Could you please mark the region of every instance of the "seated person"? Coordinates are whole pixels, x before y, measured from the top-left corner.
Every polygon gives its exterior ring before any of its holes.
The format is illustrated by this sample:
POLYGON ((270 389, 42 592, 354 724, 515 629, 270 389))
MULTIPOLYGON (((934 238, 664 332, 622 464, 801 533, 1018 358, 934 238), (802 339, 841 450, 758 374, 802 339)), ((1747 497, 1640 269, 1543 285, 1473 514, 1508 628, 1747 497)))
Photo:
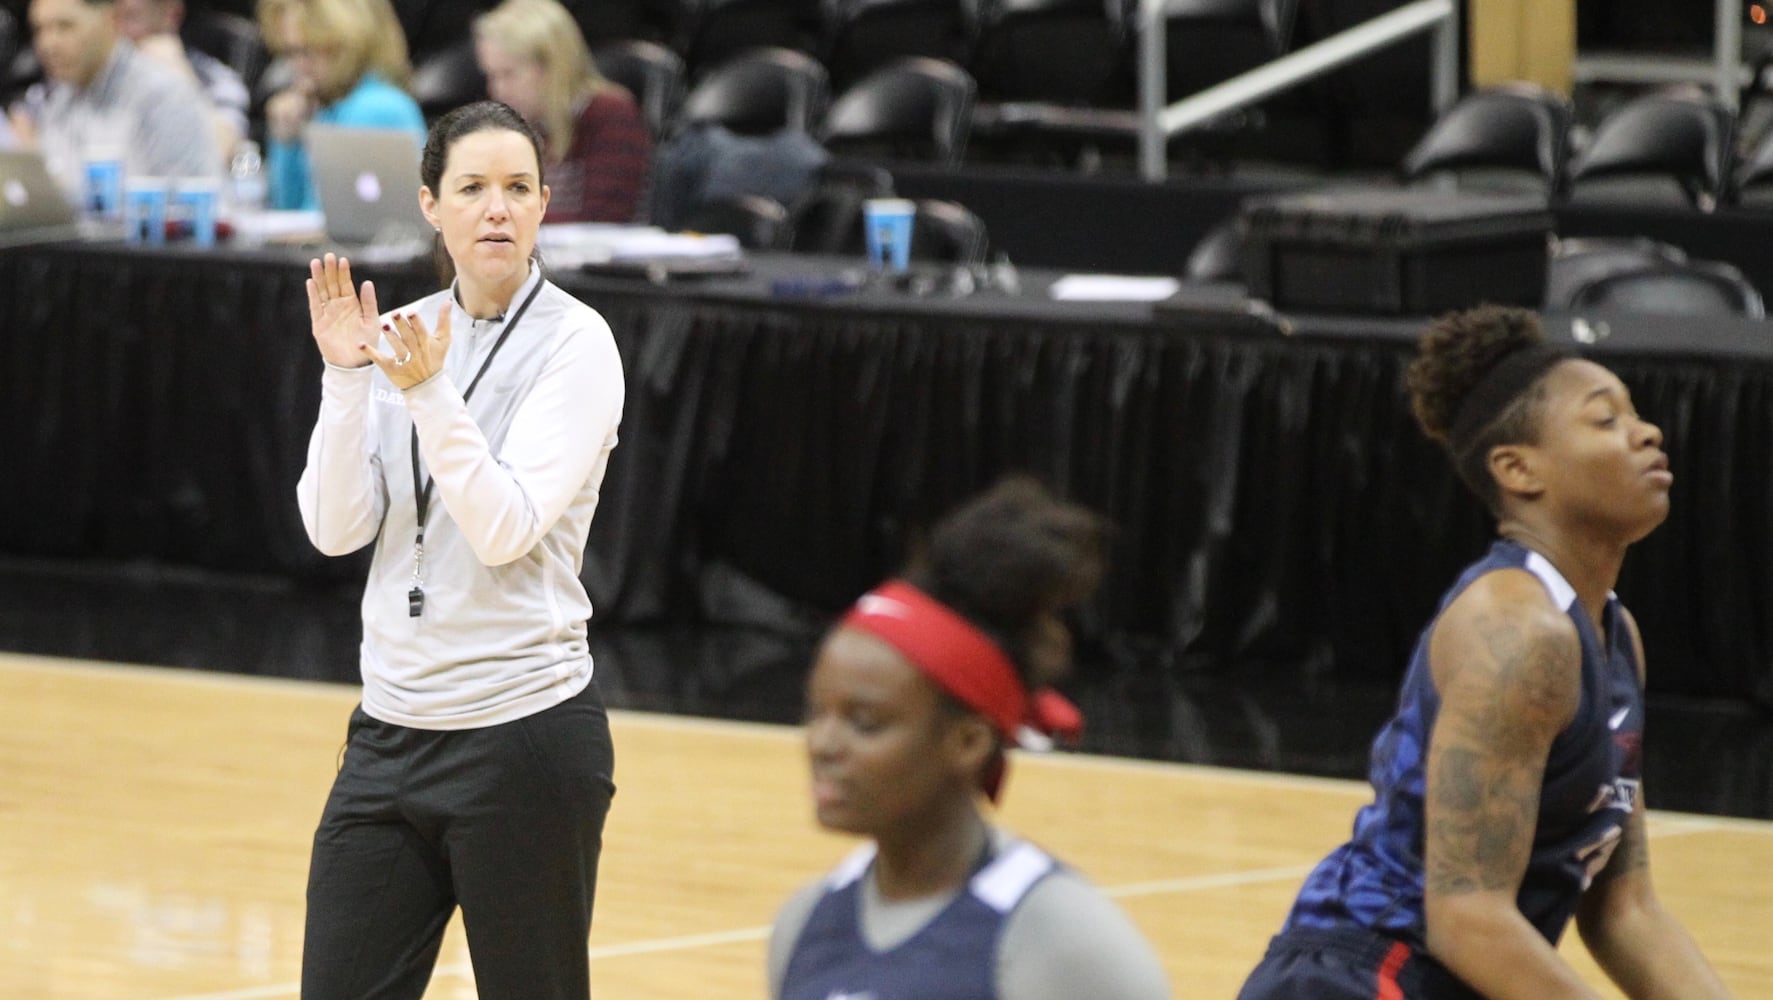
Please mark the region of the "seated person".
POLYGON ((96 155, 122 159, 128 172, 145 176, 178 177, 216 177, 222 172, 222 160, 203 110, 204 103, 194 84, 138 52, 118 31, 116 12, 110 0, 32 0, 28 11, 35 50, 46 80, 32 89, 10 119, 20 145, 42 150, 53 174, 74 201, 78 199, 84 182, 84 162, 96 155))
POLYGON ((198 86, 208 100, 208 111, 218 150, 225 156, 230 155, 237 141, 248 136, 250 96, 246 83, 229 65, 204 52, 186 48, 180 37, 180 28, 185 16, 184 0, 114 0, 119 32, 131 41, 142 54, 161 63, 198 86))
POLYGON ((557 0, 507 0, 474 21, 476 58, 487 79, 488 95, 520 112, 541 134, 545 142, 546 170, 552 192, 547 222, 633 222, 638 216, 652 165, 653 139, 640 107, 628 90, 602 77, 593 66, 577 23, 557 0))
POLYGON ((410 130, 421 149, 426 139, 426 124, 419 106, 403 88, 410 82, 411 68, 402 29, 389 0, 259 0, 259 26, 273 54, 291 60, 296 80, 291 87, 273 96, 266 104, 268 205, 272 209, 315 209, 318 205, 302 134, 310 122, 370 128, 410 130))

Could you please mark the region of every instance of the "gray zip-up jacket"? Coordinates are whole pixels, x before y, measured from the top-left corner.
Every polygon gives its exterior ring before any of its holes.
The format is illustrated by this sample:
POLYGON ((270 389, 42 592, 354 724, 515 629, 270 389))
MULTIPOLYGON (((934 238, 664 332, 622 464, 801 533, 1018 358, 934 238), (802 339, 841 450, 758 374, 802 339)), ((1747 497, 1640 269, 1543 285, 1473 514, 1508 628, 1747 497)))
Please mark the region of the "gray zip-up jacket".
POLYGON ((452 343, 441 373, 402 394, 376 367, 329 368, 297 496, 306 531, 318 550, 337 556, 376 542, 362 604, 364 634, 360 658, 365 712, 385 722, 423 729, 465 729, 505 723, 540 711, 578 694, 592 678, 585 628, 592 608, 579 577, 584 548, 622 411, 625 381, 611 331, 601 315, 550 283, 534 268, 510 306, 513 314, 538 281, 543 286, 467 402, 462 397, 507 321, 473 321, 446 289, 397 311, 417 313, 433 332, 442 308, 451 308, 452 343), (417 519, 410 446, 412 428, 417 427, 422 473, 435 479, 425 528, 421 617, 409 616, 417 519))

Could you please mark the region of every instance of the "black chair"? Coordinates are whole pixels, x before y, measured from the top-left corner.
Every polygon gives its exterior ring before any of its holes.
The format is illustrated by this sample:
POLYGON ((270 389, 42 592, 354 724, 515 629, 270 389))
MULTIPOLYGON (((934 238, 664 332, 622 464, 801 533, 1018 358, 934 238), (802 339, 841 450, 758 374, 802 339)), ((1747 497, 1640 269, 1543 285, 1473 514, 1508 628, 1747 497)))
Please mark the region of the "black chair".
POLYGON ((976 88, 970 76, 955 63, 923 57, 907 57, 874 72, 841 94, 831 107, 820 132, 821 141, 834 152, 872 152, 896 158, 926 160, 953 166, 960 161, 970 130, 972 109, 976 88))
POLYGON ((655 135, 663 135, 681 96, 684 68, 682 60, 675 52, 655 42, 633 39, 603 45, 591 51, 592 60, 600 74, 630 91, 640 105, 655 135))
POLYGON ((824 35, 823 61, 831 73, 834 87, 846 87, 879 68, 904 57, 917 56, 951 60, 964 58, 972 27, 966 0, 826 0, 823 17, 824 35))
POLYGON ((1417 180, 1432 174, 1478 169, 1510 172, 1538 177, 1549 195, 1559 194, 1567 160, 1569 131, 1573 116, 1572 106, 1566 98, 1533 84, 1507 84, 1469 94, 1440 116, 1404 159, 1400 169, 1405 180, 1417 180))
MULTIPOLYGON (((1735 113, 1709 94, 1697 89, 1651 94, 1633 99, 1601 120, 1591 140, 1570 165, 1568 182, 1572 195, 1578 194, 1586 181, 1619 178, 1659 178, 1676 182, 1690 203, 1708 212, 1728 196, 1735 124, 1735 113)), ((1642 198, 1649 192, 1634 188, 1630 197, 1642 198)))
POLYGON ((690 213, 681 227, 690 232, 732 234, 746 249, 775 249, 785 241, 789 228, 788 210, 778 201, 762 195, 744 194, 704 204, 690 213))
POLYGON ((1715 261, 1687 261, 1651 265, 1606 275, 1577 290, 1571 305, 1573 311, 1597 309, 1668 315, 1734 317, 1759 320, 1765 317, 1763 298, 1734 265, 1715 261))
POLYGON ((1733 201, 1746 206, 1765 207, 1773 204, 1773 130, 1769 130, 1759 141, 1753 150, 1742 161, 1736 173, 1730 192, 1733 201))
POLYGON ((986 228, 982 220, 967 208, 955 202, 935 199, 917 199, 915 206, 910 254, 913 259, 934 261, 969 266, 985 263, 988 244, 986 228))
POLYGON ((1548 308, 1566 310, 1572 307, 1581 290, 1599 280, 1614 274, 1668 265, 1680 265, 1687 261, 1685 250, 1671 244, 1642 237, 1587 237, 1562 239, 1553 242, 1548 259, 1547 281, 1544 304, 1548 308))
POLYGON ((472 36, 472 25, 475 18, 495 5, 499 0, 391 0, 404 33, 410 62, 417 69, 438 54, 469 41, 472 36))
MULTIPOLYGON (((9 74, 21 42, 20 21, 6 8, 0 6, 0 74, 9 74)), ((0 79, 0 85, 7 84, 8 80, 0 79)))
POLYGON ((561 0, 577 24, 587 45, 594 51, 605 46, 619 44, 625 40, 664 37, 662 31, 649 24, 649 18, 667 13, 655 10, 656 5, 648 0, 561 0))
POLYGON ((1241 216, 1234 215, 1220 222, 1207 232, 1195 245, 1184 264, 1184 277, 1190 281, 1213 282, 1241 282, 1245 280, 1244 255, 1247 238, 1246 228, 1241 216))
POLYGON ((250 95, 270 62, 270 54, 254 20, 221 10, 193 10, 181 26, 180 36, 186 47, 204 53, 222 62, 239 75, 250 95))
POLYGON ((781 48, 751 50, 709 71, 689 91, 676 116, 674 125, 717 124, 743 134, 762 134, 786 128, 810 132, 822 118, 828 97, 828 77, 823 65, 802 52, 781 48))
POLYGON ((1123 0, 985 0, 979 12, 976 45, 968 65, 985 100, 1038 102, 1099 107, 1131 107, 1133 99, 1134 77, 1130 51, 1134 8, 1123 0))
POLYGON ((671 47, 681 55, 693 73, 725 63, 754 48, 782 48, 810 51, 815 40, 807 25, 813 0, 676 0, 671 47))
POLYGON ((409 91, 428 121, 433 121, 454 108, 486 98, 486 82, 475 57, 474 44, 470 39, 432 53, 415 66, 409 91))
POLYGON ((884 168, 870 164, 834 160, 822 168, 812 190, 793 205, 790 211, 790 229, 785 244, 787 249, 799 252, 835 254, 860 254, 864 248, 863 205, 868 199, 893 197, 894 184, 891 174, 884 168))

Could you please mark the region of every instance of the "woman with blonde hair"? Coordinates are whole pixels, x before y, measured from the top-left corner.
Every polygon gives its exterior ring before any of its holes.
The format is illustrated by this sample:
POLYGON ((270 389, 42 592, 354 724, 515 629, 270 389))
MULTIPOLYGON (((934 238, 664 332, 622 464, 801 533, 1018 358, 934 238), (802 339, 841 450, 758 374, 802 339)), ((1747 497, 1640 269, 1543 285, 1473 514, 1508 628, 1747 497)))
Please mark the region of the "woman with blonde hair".
POLYGON ((591 60, 578 24, 557 0, 506 0, 475 20, 473 31, 477 61, 486 78, 489 97, 511 106, 542 134, 553 194, 548 217, 549 222, 630 222, 636 219, 651 169, 653 140, 637 100, 626 89, 602 77, 591 60))
POLYGON ((426 124, 421 110, 405 89, 412 75, 404 33, 389 0, 260 0, 257 10, 261 33, 274 54, 291 62, 295 82, 266 102, 268 206, 279 209, 312 209, 318 204, 302 135, 308 123, 410 130, 421 147, 426 139, 426 124))

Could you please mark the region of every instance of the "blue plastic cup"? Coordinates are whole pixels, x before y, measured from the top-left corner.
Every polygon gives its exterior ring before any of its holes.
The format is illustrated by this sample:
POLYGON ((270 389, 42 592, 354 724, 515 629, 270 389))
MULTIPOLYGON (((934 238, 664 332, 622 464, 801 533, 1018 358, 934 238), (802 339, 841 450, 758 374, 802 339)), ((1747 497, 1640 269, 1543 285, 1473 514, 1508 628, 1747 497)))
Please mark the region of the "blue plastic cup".
POLYGON ((96 219, 114 220, 121 217, 123 209, 124 191, 124 164, 120 158, 103 157, 85 161, 83 212, 96 219))
POLYGON ((915 213, 915 204, 911 200, 895 198, 866 199, 863 209, 867 253, 870 264, 877 269, 888 269, 902 272, 909 268, 913 218, 915 213))
POLYGON ((207 178, 183 178, 178 181, 174 189, 172 210, 176 219, 182 223, 196 246, 208 248, 215 246, 217 234, 217 208, 220 186, 218 180, 207 178))
POLYGON ((169 198, 167 182, 161 178, 131 178, 125 186, 124 206, 125 237, 127 242, 151 245, 164 245, 169 198))

